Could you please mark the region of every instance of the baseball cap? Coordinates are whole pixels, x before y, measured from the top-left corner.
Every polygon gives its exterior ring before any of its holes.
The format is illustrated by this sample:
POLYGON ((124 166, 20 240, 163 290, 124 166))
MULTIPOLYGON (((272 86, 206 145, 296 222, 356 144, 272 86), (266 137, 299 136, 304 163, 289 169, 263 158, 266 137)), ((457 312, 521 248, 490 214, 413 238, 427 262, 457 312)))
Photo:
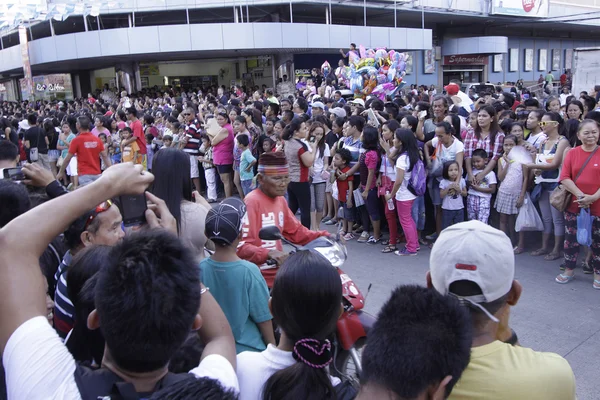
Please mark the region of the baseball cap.
POLYGON ((444 295, 449 293, 474 305, 494 319, 479 303, 487 303, 495 301, 507 294, 511 289, 515 273, 515 264, 513 247, 509 238, 501 231, 479 221, 474 220, 453 225, 443 230, 433 246, 430 257, 430 273, 433 286, 438 292, 444 295), (450 285, 454 282, 463 280, 470 281, 478 285, 481 290, 481 294, 470 296, 464 296, 450 292, 450 285))
POLYGON ((359 106, 365 107, 365 103, 363 99, 357 98, 359 99, 355 99, 350 103, 354 104, 361 105, 359 106))
POLYGON ((460 88, 458 84, 454 83, 449 83, 448 85, 444 86, 444 88, 448 95, 452 96, 457 95, 457 94, 460 90, 460 88))
POLYGON ((346 117, 346 113, 345 109, 338 107, 328 110, 337 117, 340 118, 344 118, 346 117))
POLYGON ((313 101, 311 105, 312 108, 317 108, 324 109, 325 107, 323 103, 319 101, 313 101))
POLYGON ((239 198, 227 198, 214 208, 208 212, 205 222, 205 233, 208 239, 212 240, 217 239, 231 245, 238 237, 242 229, 243 221, 246 214, 246 206, 239 198))

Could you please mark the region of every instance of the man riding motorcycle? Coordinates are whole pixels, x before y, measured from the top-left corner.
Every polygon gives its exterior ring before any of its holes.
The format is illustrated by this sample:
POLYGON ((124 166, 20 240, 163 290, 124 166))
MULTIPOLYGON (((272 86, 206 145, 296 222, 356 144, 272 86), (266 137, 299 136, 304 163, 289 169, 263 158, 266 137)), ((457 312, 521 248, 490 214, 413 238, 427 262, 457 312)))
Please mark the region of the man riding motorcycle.
POLYGON ((290 180, 287 160, 283 152, 262 153, 259 159, 257 180, 258 188, 247 195, 244 200, 246 204, 247 212, 243 226, 243 236, 237 250, 237 255, 242 258, 258 265, 267 283, 268 287, 272 287, 278 268, 289 255, 283 252, 283 248, 280 240, 272 241, 264 241, 259 238, 260 228, 276 225, 282 233, 284 238, 295 244, 304 245, 321 236, 332 236, 326 231, 312 231, 303 226, 291 211, 284 197, 290 180))

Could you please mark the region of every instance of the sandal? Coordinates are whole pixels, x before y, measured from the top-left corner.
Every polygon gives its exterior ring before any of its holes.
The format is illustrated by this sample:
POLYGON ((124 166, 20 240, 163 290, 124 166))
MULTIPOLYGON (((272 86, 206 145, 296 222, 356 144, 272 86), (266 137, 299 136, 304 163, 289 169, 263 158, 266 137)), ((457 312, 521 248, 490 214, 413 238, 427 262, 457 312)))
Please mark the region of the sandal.
POLYGON ((532 256, 539 256, 548 254, 550 252, 547 250, 542 248, 534 251, 529 254, 532 256))
POLYGON ((515 247, 514 247, 513 251, 515 255, 520 254, 521 254, 525 251, 523 247, 517 247, 519 246, 515 247))
POLYGON ((379 238, 375 238, 374 236, 370 236, 367 241, 366 244, 372 245, 377 244, 379 243, 381 239, 379 238))
POLYGON ((593 283, 593 288, 599 290, 600 290, 600 280, 595 279, 593 283))
POLYGON ((570 275, 570 276, 563 273, 560 273, 555 279, 556 282, 560 284, 566 284, 570 282, 570 281, 574 279, 574 275, 570 275))
POLYGON ((353 233, 349 232, 347 233, 346 233, 343 237, 345 241, 349 241, 355 239, 355 237, 353 233))
POLYGON ((398 250, 396 246, 394 245, 388 245, 380 252, 385 253, 390 253, 394 252, 398 250))
POLYGON ((558 259, 561 258, 561 254, 560 253, 556 253, 552 252, 548 254, 544 257, 544 260, 549 261, 553 261, 558 259))
POLYGON ((358 243, 365 243, 369 240, 370 236, 368 232, 363 232, 359 238, 357 240, 358 243))
POLYGON ((389 239, 385 239, 387 240, 382 240, 381 243, 381 245, 386 246, 388 246, 390 243, 389 239))

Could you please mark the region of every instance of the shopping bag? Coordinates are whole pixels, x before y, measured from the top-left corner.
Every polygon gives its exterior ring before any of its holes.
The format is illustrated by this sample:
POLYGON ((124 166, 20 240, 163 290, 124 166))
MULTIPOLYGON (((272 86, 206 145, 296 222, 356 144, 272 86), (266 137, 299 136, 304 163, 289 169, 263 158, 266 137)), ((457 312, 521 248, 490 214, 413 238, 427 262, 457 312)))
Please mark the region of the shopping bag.
POLYGON ((517 232, 524 231, 543 231, 543 223, 533 203, 530 198, 528 193, 526 193, 525 198, 523 204, 520 208, 516 221, 515 225, 515 229, 517 232))
POLYGON ((587 246, 591 246, 592 242, 592 231, 593 219, 590 213, 589 208, 581 208, 581 209, 577 217, 577 241, 580 245, 587 246))

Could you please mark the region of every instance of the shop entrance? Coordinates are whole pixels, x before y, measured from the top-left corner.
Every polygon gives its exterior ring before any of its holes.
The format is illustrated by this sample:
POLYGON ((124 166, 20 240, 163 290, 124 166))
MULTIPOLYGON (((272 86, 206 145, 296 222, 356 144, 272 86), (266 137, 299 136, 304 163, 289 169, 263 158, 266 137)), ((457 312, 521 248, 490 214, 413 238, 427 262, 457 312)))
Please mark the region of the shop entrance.
POLYGON ((201 88, 201 90, 206 91, 209 87, 214 86, 218 86, 218 75, 206 75, 204 76, 192 76, 172 77, 168 77, 169 84, 177 88, 180 88, 184 90, 188 90, 196 88, 201 88))
POLYGON ((452 67, 444 66, 443 79, 444 85, 446 85, 452 80, 458 80, 464 83, 476 83, 485 82, 483 75, 483 68, 480 66, 472 66, 472 68, 448 69, 452 67))

